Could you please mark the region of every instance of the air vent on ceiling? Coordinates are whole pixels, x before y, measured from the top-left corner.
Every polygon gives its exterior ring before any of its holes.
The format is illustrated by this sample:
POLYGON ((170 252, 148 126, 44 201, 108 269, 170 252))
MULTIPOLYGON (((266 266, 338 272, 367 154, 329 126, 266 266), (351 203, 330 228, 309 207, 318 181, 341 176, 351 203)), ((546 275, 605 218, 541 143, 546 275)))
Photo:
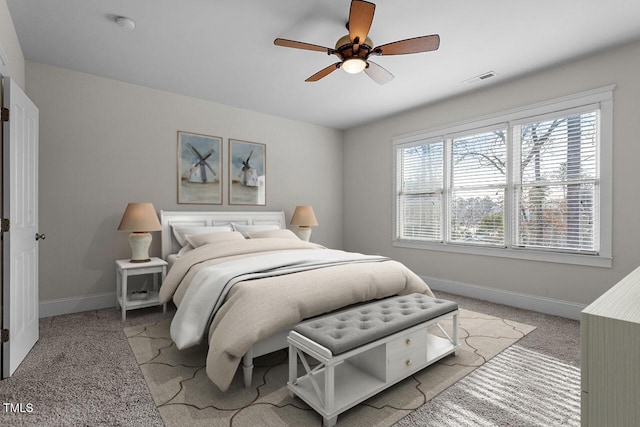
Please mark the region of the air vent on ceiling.
POLYGON ((135 29, 135 23, 131 18, 123 16, 119 16, 115 18, 115 21, 118 25, 127 30, 132 31, 135 29))
POLYGON ((462 83, 469 84, 470 84, 486 80, 496 76, 497 75, 494 71, 490 71, 480 75, 467 80, 462 83))

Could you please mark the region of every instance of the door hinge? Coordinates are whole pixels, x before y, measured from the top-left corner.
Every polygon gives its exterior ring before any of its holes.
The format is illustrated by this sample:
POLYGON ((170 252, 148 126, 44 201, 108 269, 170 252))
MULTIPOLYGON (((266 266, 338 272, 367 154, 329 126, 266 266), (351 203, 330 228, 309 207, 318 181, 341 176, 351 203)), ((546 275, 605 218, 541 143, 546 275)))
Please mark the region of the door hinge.
POLYGON ((0 231, 3 233, 9 232, 10 228, 10 220, 7 218, 2 218, 0 222, 0 231))
POLYGON ((9 330, 7 329, 2 329, 1 336, 1 342, 8 342, 9 340, 9 330))
POLYGON ((3 107, 1 111, 1 120, 4 122, 8 122, 9 120, 9 109, 5 107, 3 107))

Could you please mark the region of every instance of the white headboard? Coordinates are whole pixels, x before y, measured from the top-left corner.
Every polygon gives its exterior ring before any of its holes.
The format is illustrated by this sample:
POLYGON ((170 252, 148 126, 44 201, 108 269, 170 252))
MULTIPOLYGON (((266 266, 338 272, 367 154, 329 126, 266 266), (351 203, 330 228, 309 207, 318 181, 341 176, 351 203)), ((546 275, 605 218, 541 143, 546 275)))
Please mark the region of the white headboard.
POLYGON ((233 223, 247 225, 267 225, 275 224, 282 228, 286 228, 285 216, 283 211, 236 212, 226 211, 165 211, 161 210, 160 213, 162 229, 162 258, 166 259, 169 254, 175 254, 180 250, 180 246, 173 236, 172 226, 218 226, 227 225, 233 223))

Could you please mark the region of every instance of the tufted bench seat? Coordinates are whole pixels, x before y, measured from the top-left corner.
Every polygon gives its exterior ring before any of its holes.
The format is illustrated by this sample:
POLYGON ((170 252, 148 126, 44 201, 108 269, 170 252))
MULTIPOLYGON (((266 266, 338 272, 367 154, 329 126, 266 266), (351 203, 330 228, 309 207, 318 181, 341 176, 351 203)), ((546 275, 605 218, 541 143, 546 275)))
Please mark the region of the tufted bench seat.
POLYGON ((304 321, 293 328, 294 331, 310 339, 316 343, 330 350, 333 355, 341 354, 347 351, 427 321, 458 309, 458 305, 454 302, 433 298, 423 294, 414 293, 410 295, 393 297, 304 321))
POLYGON ((392 297, 304 321, 294 327, 287 339, 289 343, 289 379, 288 386, 291 396, 297 395, 323 416, 324 427, 334 426, 339 414, 421 369, 458 350, 458 305, 454 302, 434 298, 418 293, 408 295, 392 297), (438 322, 449 317, 453 318, 450 337, 438 322), (298 358, 307 373, 298 378, 298 358), (305 356, 309 356, 320 363, 312 369, 305 356), (430 332, 428 327, 436 327, 441 331, 436 335, 430 332))

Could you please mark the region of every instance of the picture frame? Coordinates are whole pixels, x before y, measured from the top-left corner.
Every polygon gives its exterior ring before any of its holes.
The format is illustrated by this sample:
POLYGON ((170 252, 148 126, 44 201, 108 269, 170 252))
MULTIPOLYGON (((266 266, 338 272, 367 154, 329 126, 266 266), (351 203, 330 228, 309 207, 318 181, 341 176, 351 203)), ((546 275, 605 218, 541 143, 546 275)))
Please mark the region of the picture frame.
POLYGON ((222 204, 223 197, 222 190, 223 171, 222 166, 222 146, 223 138, 214 136, 182 131, 177 131, 178 186, 178 204, 222 204))
POLYGON ((229 173, 229 205, 241 205, 266 206, 266 146, 265 144, 234 139, 229 139, 229 163, 228 167, 229 173))

